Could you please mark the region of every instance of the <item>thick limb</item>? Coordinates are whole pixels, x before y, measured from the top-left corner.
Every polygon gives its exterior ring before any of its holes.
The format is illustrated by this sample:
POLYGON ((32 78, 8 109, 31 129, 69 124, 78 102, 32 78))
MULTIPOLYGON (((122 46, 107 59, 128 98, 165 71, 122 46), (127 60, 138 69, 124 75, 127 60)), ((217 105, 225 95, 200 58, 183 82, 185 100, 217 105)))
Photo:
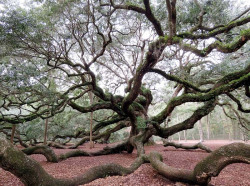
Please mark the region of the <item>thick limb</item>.
POLYGON ((222 169, 229 165, 233 163, 250 163, 250 145, 241 143, 234 143, 222 147, 216 150, 197 164, 193 170, 179 169, 169 166, 162 162, 162 157, 159 153, 155 152, 151 152, 149 156, 149 160, 154 169, 156 169, 159 173, 168 178, 172 180, 185 182, 194 184, 205 185, 210 181, 211 177, 218 176, 222 169))
POLYGON ((37 154, 41 154, 45 156, 48 162, 58 162, 67 159, 71 157, 84 156, 95 156, 111 154, 118 153, 122 152, 127 150, 127 146, 128 142, 126 141, 121 143, 120 143, 112 147, 106 147, 101 150, 93 152, 88 152, 81 150, 75 150, 68 152, 64 154, 61 154, 57 156, 53 150, 48 146, 40 145, 27 148, 22 150, 26 155, 37 154))

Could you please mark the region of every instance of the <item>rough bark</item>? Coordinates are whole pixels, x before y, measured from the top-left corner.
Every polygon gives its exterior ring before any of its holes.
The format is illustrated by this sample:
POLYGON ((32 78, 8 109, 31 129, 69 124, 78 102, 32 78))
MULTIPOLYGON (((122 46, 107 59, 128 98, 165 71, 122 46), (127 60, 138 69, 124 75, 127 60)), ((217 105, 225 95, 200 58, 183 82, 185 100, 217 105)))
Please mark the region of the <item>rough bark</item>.
POLYGON ((172 146, 176 148, 189 149, 200 149, 205 151, 209 153, 213 151, 208 147, 207 147, 201 143, 198 143, 194 145, 190 146, 185 145, 181 144, 179 144, 172 142, 166 142, 168 141, 164 142, 164 146, 166 147, 168 146, 172 146))

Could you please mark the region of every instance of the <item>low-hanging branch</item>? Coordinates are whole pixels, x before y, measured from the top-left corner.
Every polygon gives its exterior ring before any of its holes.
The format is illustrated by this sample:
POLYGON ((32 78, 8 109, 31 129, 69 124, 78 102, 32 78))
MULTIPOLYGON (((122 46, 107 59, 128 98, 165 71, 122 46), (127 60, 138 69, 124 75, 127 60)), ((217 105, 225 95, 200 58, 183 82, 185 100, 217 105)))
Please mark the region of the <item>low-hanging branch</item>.
POLYGON ((119 153, 127 150, 126 147, 128 141, 124 141, 124 142, 118 144, 111 147, 108 146, 103 148, 104 149, 93 152, 89 152, 81 150, 73 150, 64 154, 56 155, 52 148, 48 147, 50 146, 43 145, 39 145, 30 147, 23 149, 21 151, 27 155, 38 154, 44 155, 48 162, 51 162, 56 163, 69 158, 71 157, 88 156, 95 156, 106 155, 110 154, 119 153))

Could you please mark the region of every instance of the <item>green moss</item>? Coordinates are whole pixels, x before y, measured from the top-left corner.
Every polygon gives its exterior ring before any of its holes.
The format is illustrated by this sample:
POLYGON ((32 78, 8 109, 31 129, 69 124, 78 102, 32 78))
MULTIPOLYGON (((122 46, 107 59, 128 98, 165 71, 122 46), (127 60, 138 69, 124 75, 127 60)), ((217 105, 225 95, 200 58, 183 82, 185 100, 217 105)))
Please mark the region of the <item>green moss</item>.
POLYGON ((242 36, 250 37, 250 29, 245 29, 247 30, 242 30, 240 33, 241 37, 242 36))
POLYGON ((142 105, 137 102, 133 102, 130 107, 133 111, 138 110, 143 110, 144 108, 142 105))
POLYGON ((172 42, 174 43, 178 43, 182 41, 182 38, 175 36, 172 38, 172 42))
POLYGON ((139 129, 143 129, 141 128, 145 129, 146 127, 146 120, 145 120, 140 116, 139 115, 136 119, 137 127, 139 129))

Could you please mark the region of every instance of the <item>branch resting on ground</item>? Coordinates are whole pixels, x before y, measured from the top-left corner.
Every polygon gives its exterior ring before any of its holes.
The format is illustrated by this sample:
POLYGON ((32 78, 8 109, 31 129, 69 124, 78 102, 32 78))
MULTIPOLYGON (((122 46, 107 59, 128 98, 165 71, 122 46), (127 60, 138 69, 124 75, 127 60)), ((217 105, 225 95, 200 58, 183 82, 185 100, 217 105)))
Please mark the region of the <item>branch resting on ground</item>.
POLYGON ((209 153, 213 151, 208 147, 204 145, 200 142, 196 144, 189 146, 185 145, 172 142, 170 142, 164 141, 163 145, 165 146, 163 147, 172 146, 176 148, 189 149, 200 149, 205 151, 209 153))
POLYGON ((234 144, 225 145, 211 153, 211 154, 198 163, 195 167, 193 171, 184 169, 180 169, 169 166, 162 162, 162 157, 159 153, 155 152, 151 152, 149 156, 149 160, 154 169, 162 175, 172 180, 177 181, 181 181, 194 184, 204 185, 208 184, 212 177, 218 176, 222 169, 229 165, 233 163, 245 163, 250 164, 250 145, 241 143, 232 143, 234 144))
POLYGON ((97 166, 90 169, 80 176, 69 179, 58 179, 53 177, 46 172, 39 163, 29 157, 15 147, 8 141, 6 139, 0 138, 0 167, 12 173, 16 176, 26 185, 44 185, 48 186, 50 185, 71 186, 89 183, 90 182, 96 179, 105 177, 109 175, 119 175, 124 176, 132 173, 144 163, 150 161, 151 165, 161 174, 171 180, 180 181, 197 184, 207 184, 210 180, 212 176, 217 176, 223 168, 232 163, 250 163, 250 145, 241 143, 236 143, 224 146, 213 152, 207 157, 198 163, 195 167, 193 171, 191 170, 179 169, 168 166, 162 162, 162 156, 156 152, 152 152, 148 155, 143 155, 139 157, 127 168, 117 164, 112 163, 104 165, 97 166))
POLYGON ((69 158, 71 157, 86 156, 95 156, 112 154, 121 152, 126 150, 127 141, 120 143, 112 147, 105 147, 101 150, 93 152, 88 152, 81 150, 73 150, 64 154, 56 155, 55 153, 49 146, 41 145, 36 146, 27 148, 22 150, 26 155, 37 154, 41 154, 45 156, 48 162, 52 162, 56 163, 69 158))

